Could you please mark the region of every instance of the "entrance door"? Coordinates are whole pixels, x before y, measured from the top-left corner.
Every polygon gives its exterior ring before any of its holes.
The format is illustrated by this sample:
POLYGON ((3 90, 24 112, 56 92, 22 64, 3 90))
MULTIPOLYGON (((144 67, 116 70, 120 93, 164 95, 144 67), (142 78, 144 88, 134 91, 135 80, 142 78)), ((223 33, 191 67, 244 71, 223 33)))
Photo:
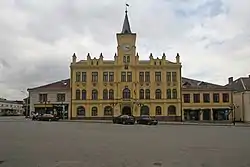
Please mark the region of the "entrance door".
POLYGON ((210 120, 210 115, 211 115, 210 113, 210 109, 206 110, 203 110, 203 120, 210 120))
POLYGON ((132 110, 130 106, 124 106, 122 110, 122 115, 130 115, 131 117, 132 113, 132 110))
POLYGON ((140 115, 150 115, 149 107, 144 105, 144 106, 141 107, 140 111, 140 115))

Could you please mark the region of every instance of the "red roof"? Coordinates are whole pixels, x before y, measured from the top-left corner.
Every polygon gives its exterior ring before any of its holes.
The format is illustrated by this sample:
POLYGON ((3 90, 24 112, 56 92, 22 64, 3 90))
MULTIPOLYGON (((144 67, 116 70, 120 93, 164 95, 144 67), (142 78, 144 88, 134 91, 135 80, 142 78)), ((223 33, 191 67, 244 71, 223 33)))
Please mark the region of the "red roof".
POLYGON ((55 82, 45 85, 44 85, 37 87, 33 88, 29 88, 28 91, 39 90, 66 90, 68 89, 69 91, 70 87, 70 79, 66 79, 64 80, 63 80, 55 82))

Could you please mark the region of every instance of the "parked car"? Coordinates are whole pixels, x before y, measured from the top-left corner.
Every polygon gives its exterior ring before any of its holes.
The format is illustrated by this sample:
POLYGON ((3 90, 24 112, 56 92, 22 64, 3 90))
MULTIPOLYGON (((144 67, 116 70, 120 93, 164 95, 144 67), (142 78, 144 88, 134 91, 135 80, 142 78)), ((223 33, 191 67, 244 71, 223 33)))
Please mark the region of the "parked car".
POLYGON ((34 118, 34 120, 43 121, 58 121, 59 119, 59 117, 51 114, 42 114, 44 115, 39 115, 34 118))
POLYGON ((148 115, 145 115, 141 116, 141 117, 137 119, 137 124, 152 125, 157 125, 158 123, 158 121, 157 120, 152 118, 148 115))
POLYGON ((135 124, 135 120, 134 116, 124 115, 120 115, 118 116, 113 118, 113 123, 116 124, 135 124))

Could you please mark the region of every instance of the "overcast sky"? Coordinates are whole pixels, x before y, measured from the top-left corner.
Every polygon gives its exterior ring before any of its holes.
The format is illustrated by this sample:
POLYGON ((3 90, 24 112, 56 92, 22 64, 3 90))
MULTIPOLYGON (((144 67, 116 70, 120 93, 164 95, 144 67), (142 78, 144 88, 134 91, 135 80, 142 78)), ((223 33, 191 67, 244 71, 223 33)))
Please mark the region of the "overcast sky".
MULTIPOLYGON (((85 59, 89 51, 92 57, 98 57, 102 51, 105 59, 112 59, 116 50, 116 33, 121 31, 124 18, 125 0, 4 0, 0 0, 0 97, 11 99, 19 99, 25 97, 24 91, 29 88, 59 80, 69 78, 69 66, 72 54, 76 52, 78 59, 85 59)), ((176 53, 179 52, 183 66, 183 76, 225 85, 229 76, 237 77, 250 75, 250 0, 135 0, 128 0, 129 6, 129 17, 132 31, 137 33, 137 49, 141 59, 148 59, 152 51, 154 57, 161 57, 164 51, 169 60, 174 60, 176 53)))

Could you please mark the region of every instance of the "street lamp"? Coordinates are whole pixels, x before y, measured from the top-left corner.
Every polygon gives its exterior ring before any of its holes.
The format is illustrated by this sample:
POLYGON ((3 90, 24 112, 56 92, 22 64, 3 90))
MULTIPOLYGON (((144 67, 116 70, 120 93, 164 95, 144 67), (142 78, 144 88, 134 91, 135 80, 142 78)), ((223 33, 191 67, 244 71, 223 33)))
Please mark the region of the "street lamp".
POLYGON ((119 103, 116 102, 111 103, 110 104, 112 107, 112 116, 114 116, 114 107, 119 103))
POLYGON ((236 121, 235 118, 236 120, 235 115, 235 109, 239 107, 240 106, 236 106, 233 102, 230 106, 231 113, 232 111, 233 113, 233 124, 234 126, 236 121))
POLYGON ((26 109, 25 114, 26 118, 28 115, 29 105, 28 107, 29 103, 28 101, 29 99, 29 94, 27 92, 23 91, 20 91, 23 93, 27 95, 26 102, 25 101, 26 107, 25 111, 26 109))
POLYGON ((64 106, 63 101, 61 101, 62 111, 62 115, 63 113, 62 119, 64 119, 65 111, 65 104, 64 106))

